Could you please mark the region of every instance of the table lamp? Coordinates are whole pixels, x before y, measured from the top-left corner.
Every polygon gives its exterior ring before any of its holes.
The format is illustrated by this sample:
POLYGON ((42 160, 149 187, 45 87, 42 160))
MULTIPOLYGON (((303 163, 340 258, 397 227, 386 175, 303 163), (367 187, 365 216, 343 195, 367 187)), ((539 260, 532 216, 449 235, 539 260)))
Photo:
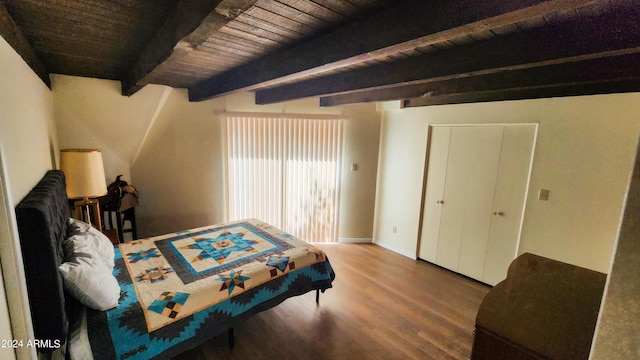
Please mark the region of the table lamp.
POLYGON ((93 209, 93 218, 97 229, 102 230, 99 203, 96 198, 107 194, 107 188, 103 164, 101 151, 93 149, 66 149, 61 150, 60 163, 60 169, 65 174, 66 182, 66 190, 68 199, 82 199, 74 203, 76 216, 77 219, 85 221, 90 224, 92 219, 89 209, 93 209))

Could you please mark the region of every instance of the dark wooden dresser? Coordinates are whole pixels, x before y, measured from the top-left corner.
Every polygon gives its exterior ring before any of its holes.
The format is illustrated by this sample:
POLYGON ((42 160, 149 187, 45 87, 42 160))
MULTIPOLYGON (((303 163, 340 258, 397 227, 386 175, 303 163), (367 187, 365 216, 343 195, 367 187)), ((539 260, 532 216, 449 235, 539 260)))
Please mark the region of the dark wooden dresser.
POLYGON ((471 360, 504 360, 557 359, 561 360, 588 359, 606 279, 606 274, 590 270, 528 253, 525 253, 513 261, 509 268, 507 278, 492 289, 482 302, 478 311, 471 360))

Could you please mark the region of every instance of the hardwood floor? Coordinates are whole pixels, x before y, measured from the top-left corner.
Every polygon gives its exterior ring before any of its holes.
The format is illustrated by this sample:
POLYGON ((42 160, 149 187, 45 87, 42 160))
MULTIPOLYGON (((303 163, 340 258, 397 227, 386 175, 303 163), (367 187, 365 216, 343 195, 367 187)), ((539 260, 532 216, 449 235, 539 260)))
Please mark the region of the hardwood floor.
POLYGON ((476 313, 482 299, 491 287, 420 260, 415 261, 373 244, 321 244, 335 270, 336 276, 333 287, 320 296, 320 306, 315 304, 315 292, 289 299, 274 308, 254 316, 235 328, 236 344, 234 349, 228 349, 226 333, 176 358, 182 360, 217 359, 467 359, 471 352, 472 336, 476 313))

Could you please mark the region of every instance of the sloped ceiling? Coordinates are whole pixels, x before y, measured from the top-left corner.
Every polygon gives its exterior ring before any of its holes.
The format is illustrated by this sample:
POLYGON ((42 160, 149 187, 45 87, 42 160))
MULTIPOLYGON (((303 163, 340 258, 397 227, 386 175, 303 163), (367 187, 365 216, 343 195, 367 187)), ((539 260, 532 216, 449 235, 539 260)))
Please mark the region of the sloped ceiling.
POLYGON ((190 101, 199 101, 240 91, 255 91, 257 104, 266 104, 308 97, 319 97, 322 106, 401 99, 406 107, 470 102, 640 91, 640 3, 636 0, 475 0, 434 1, 348 0, 136 0, 0 0, 0 33, 48 85, 50 73, 121 80, 123 95, 130 96, 149 83, 188 89, 190 101))

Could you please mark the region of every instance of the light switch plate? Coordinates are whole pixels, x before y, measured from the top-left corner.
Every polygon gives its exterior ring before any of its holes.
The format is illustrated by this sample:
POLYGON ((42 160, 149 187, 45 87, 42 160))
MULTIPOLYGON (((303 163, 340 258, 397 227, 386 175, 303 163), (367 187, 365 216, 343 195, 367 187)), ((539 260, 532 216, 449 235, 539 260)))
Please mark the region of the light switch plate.
POLYGON ((351 171, 357 171, 358 169, 358 164, 356 163, 352 163, 351 166, 351 171))
POLYGON ((540 189, 539 194, 539 200, 544 201, 548 201, 549 197, 549 195, 550 191, 546 189, 540 189))

